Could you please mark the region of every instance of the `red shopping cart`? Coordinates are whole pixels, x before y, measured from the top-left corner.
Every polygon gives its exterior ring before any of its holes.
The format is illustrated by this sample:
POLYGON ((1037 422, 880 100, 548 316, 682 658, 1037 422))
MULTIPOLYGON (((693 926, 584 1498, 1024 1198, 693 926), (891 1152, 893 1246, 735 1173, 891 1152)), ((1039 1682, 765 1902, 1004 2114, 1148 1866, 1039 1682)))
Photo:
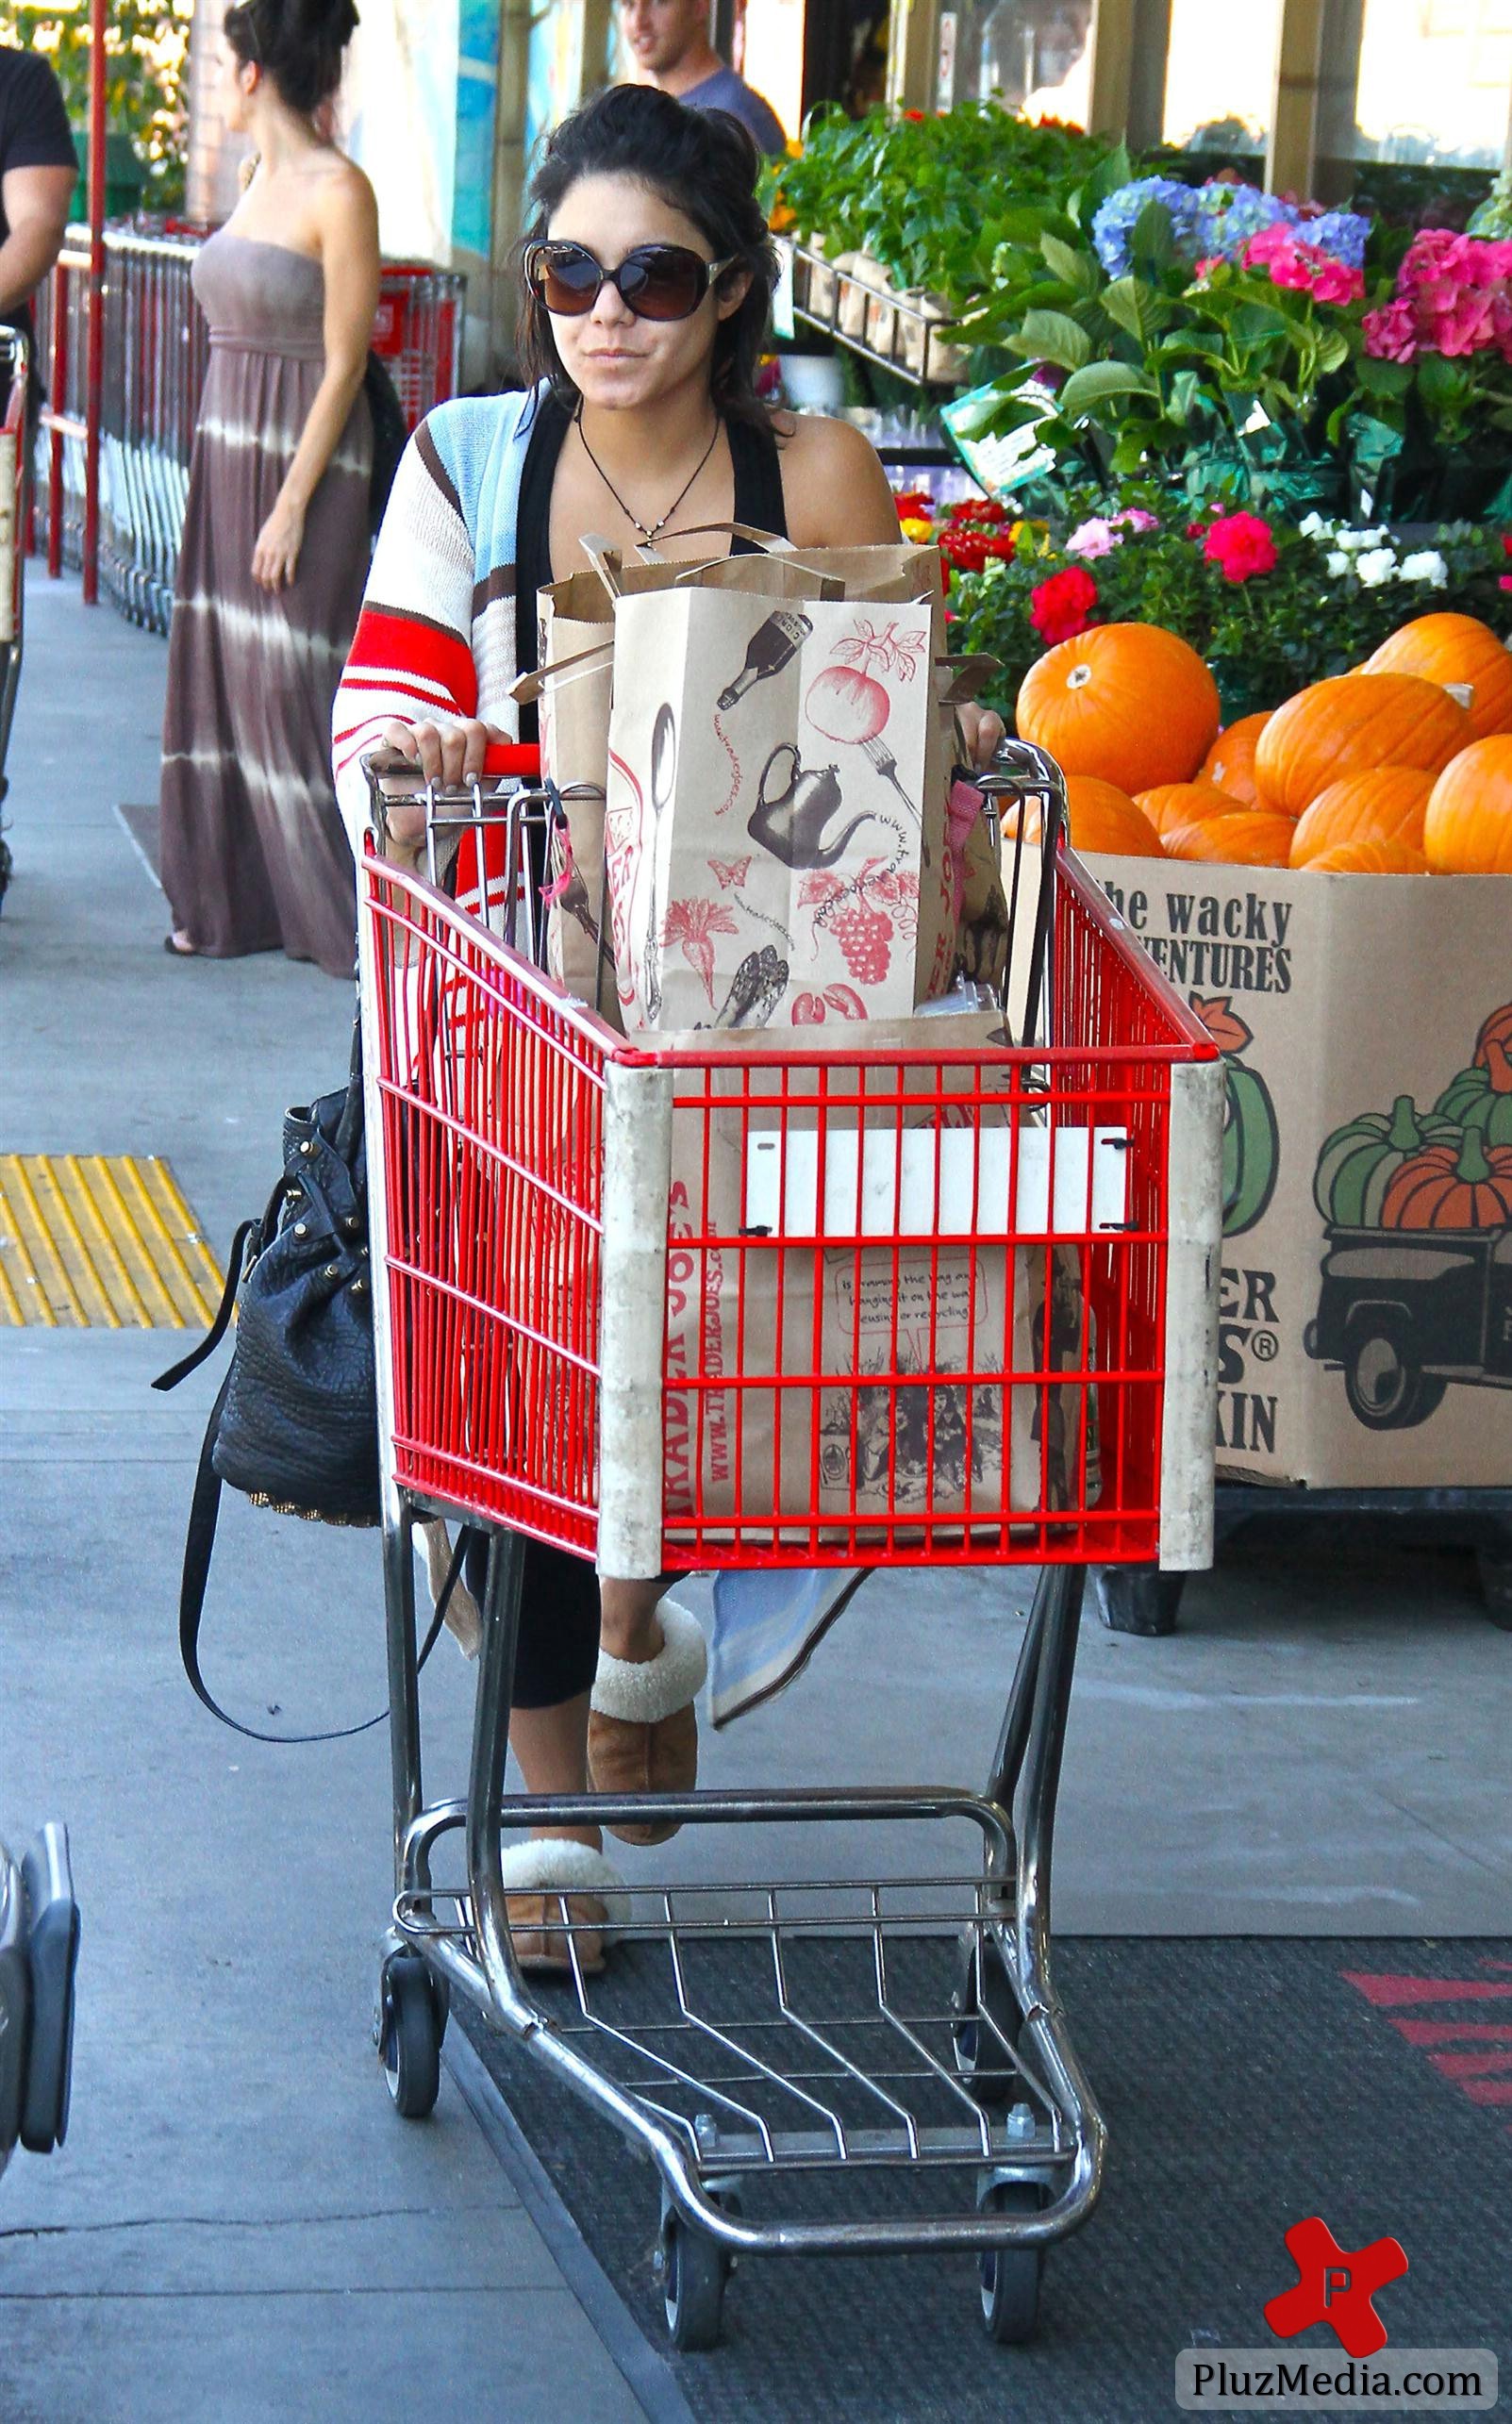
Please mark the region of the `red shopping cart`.
POLYGON ((1051 1969, 1048 1900, 1055 1806, 1087 1563, 1205 1564, 1211 1525, 1221 1070, 1212 1044, 1063 846, 1060 777, 1047 759, 1013 745, 988 791, 1040 800, 1044 847, 1014 850, 1006 1037, 1003 1010, 870 1039, 866 1028, 623 1038, 540 971, 525 871, 561 812, 548 788, 428 792, 424 872, 384 855, 384 785, 362 872, 361 955, 391 1707, 396 1892, 376 2028, 394 2103, 411 2116, 434 2104, 449 1991, 464 1994, 653 2158, 661 2178, 660 2257, 669 2327, 682 2348, 714 2342, 732 2253, 961 2249, 975 2254, 987 2329, 1012 2341, 1034 2330, 1044 2248, 1087 2218, 1102 2182, 1105 2126, 1070 2041, 1051 1969), (764 1567, 964 1565, 1041 1569, 986 1789, 897 1785, 536 1801, 504 1789, 523 1538, 531 1536, 628 1576, 764 1567), (905 1882, 822 1870, 791 1882, 632 1884, 624 1937, 640 1984, 660 1978, 661 2007, 632 2016, 579 1960, 569 1904, 570 1986, 531 1991, 512 1952, 501 1845, 524 1829, 655 1818, 708 1827, 964 1828, 973 1857, 905 1882), (423 1800, 411 1528, 429 1516, 488 1527, 492 1534, 467 1799, 423 1800), (862 2002, 821 2008, 796 1984, 805 1944, 833 1935, 864 1951, 862 2002), (818 2174, 852 2179, 866 2210, 839 2220, 791 2209, 784 2193, 818 2174), (438 879, 458 849, 489 871, 476 918, 438 879), (932 1928, 947 1934, 928 1989, 901 1949, 932 1928), (726 2009, 710 1945, 741 1951, 742 1991, 726 2009), (931 2195, 888 2211, 882 2183, 901 2168, 931 2195))

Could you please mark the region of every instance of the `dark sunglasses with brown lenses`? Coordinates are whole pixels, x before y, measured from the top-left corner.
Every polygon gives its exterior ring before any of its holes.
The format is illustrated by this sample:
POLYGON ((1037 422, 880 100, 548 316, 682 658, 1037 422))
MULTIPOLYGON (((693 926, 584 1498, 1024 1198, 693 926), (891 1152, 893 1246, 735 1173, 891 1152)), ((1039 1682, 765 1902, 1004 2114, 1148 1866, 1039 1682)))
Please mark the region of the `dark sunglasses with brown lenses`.
POLYGON ((528 247, 523 269, 529 291, 548 313, 555 316, 584 316, 591 310, 605 284, 613 285, 627 308, 639 318, 665 322, 686 319, 695 312, 710 289, 739 259, 738 255, 709 263, 687 246, 650 244, 634 248, 614 270, 606 269, 586 247, 565 241, 543 241, 528 247))

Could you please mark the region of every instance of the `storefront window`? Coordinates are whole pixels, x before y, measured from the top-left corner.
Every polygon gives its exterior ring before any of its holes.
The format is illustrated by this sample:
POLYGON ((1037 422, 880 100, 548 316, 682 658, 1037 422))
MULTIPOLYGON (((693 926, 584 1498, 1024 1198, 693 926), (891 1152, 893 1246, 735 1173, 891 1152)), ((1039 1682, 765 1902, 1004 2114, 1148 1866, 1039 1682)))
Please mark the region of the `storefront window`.
POLYGON ((1211 0, 1171 0, 1163 131, 1166 142, 1199 151, 1262 152, 1270 125, 1282 0, 1249 0, 1243 8, 1214 8, 1211 0))
POLYGON ((941 12, 939 105, 991 99, 1032 116, 1047 115, 1085 125, 1088 94, 1091 0, 962 0, 962 6, 941 12))
POLYGON ((1500 164, 1505 141, 1512 77, 1512 0, 1365 0, 1355 114, 1355 158, 1486 167, 1500 164))

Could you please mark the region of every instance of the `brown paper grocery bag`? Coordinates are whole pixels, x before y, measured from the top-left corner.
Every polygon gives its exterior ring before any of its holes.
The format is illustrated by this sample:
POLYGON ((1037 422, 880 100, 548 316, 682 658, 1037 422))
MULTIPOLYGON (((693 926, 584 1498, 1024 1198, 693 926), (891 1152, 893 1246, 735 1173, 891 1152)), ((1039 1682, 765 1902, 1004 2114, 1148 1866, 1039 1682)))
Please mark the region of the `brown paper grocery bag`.
MULTIPOLYGON (((961 1535, 1096 1502, 1100 1486, 1096 1385, 1053 1375, 1095 1367, 1096 1347, 1081 1284, 1081 1253, 1072 1241, 952 1238, 947 1244, 768 1243, 749 1225, 751 1156, 781 1133, 777 1096, 787 1088, 786 1156, 817 1152, 815 1100, 826 1059, 844 1047, 839 1036, 782 1038, 740 1038, 741 1056, 707 1078, 713 1108, 674 1113, 669 1242, 664 1480, 669 1522, 698 1513, 705 1522, 786 1518, 787 1538, 804 1519, 872 1523, 875 1541, 921 1538, 923 1522, 961 1535)), ((973 1092, 979 1064, 950 1067, 950 1044, 1002 1040, 994 1017, 974 1016, 875 1025, 867 1043, 939 1052, 939 1062, 880 1069, 867 1084, 886 1092, 973 1092)), ((837 1069, 823 1133, 831 1163, 856 1124, 860 1077, 837 1069)), ((888 1160, 888 1132, 939 1129, 939 1106, 865 1111, 865 1128, 888 1160)), ((785 1222, 788 1233, 845 1225, 815 1208, 785 1222)), ((974 1119, 1006 1129, 1007 1104, 986 1100, 974 1119)), ((959 1207, 939 1224, 957 1233, 970 1222, 959 1207)), ((963 1123, 959 1105, 946 1107, 944 1125, 963 1123)))
POLYGON ((752 1027, 902 1016, 949 983, 955 944, 946 814, 948 729, 935 671, 943 628, 938 556, 930 549, 808 550, 778 560, 751 556, 682 572, 671 586, 617 600, 606 818, 607 872, 620 1001, 627 1028, 707 1025, 752 1027))

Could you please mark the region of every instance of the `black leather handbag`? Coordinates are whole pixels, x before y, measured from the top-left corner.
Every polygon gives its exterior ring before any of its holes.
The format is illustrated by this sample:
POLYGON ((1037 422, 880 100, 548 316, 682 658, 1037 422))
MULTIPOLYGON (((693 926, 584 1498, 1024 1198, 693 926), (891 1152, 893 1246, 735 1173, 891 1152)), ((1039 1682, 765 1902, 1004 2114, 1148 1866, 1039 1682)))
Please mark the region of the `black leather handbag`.
MULTIPOLYGON (((350 1073, 345 1087, 285 1114, 282 1174, 260 1219, 242 1223, 233 1239, 223 1302, 208 1336, 193 1352, 152 1383, 158 1391, 173 1388, 212 1354, 238 1313, 231 1365, 208 1420, 191 1502, 180 1593, 180 1649, 188 1678, 204 1705, 238 1731, 262 1740, 320 1742, 366 1730, 359 1726, 309 1735, 269 1735, 241 1724, 215 1702, 199 1671, 198 1638, 222 1489, 227 1483, 261 1506, 315 1520, 370 1527, 381 1519, 372 1291, 369 1260, 360 1027, 355 1025, 350 1073)), ((461 1538, 425 1649, 435 1639, 464 1546, 461 1538)))

